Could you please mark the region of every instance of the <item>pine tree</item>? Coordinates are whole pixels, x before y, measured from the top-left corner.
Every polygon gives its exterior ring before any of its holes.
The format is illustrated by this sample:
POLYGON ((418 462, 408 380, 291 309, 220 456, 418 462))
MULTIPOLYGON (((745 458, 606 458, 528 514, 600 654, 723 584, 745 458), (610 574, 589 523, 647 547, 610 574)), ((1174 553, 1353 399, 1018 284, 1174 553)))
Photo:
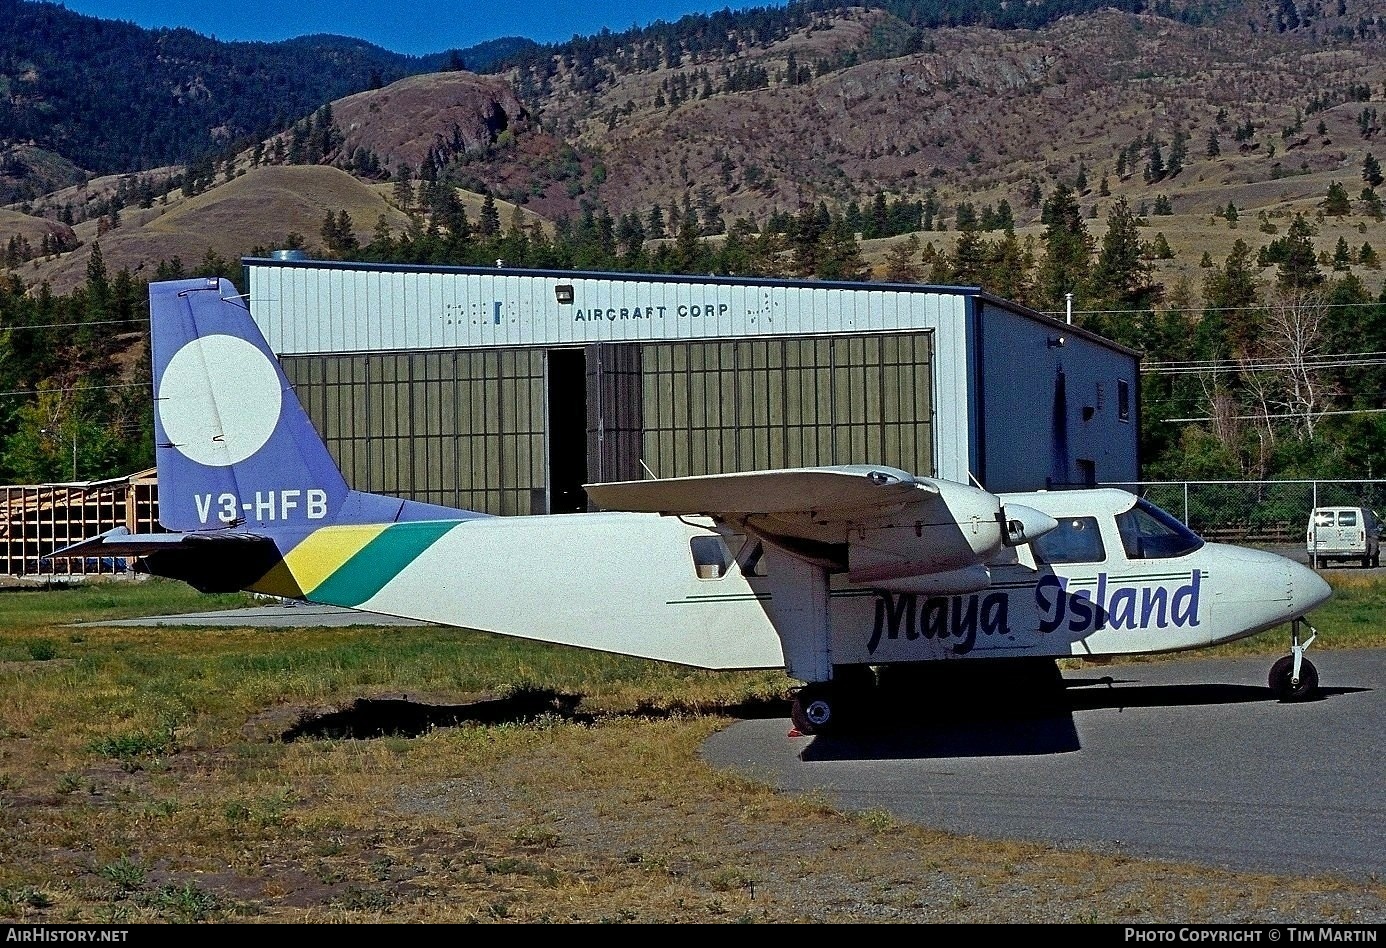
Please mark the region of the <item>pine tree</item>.
POLYGON ((1325 214, 1330 216, 1341 217, 1350 213, 1351 208, 1350 203, 1345 187, 1339 182, 1334 181, 1329 184, 1325 200, 1321 203, 1325 214))
POLYGON ((1317 287, 1324 282, 1324 276, 1320 270, 1312 239, 1314 230, 1302 214, 1296 214, 1284 237, 1284 257, 1278 265, 1277 283, 1284 290, 1299 290, 1317 287))
POLYGON ((1166 176, 1166 167, 1162 157, 1161 150, 1158 142, 1153 142, 1150 147, 1149 155, 1144 174, 1144 180, 1148 183, 1158 182, 1166 176))
POLYGON ((1145 259, 1136 216, 1131 210, 1125 196, 1116 201, 1108 215, 1108 228, 1103 238, 1099 255, 1090 280, 1091 292, 1094 297, 1119 305, 1136 308, 1145 306, 1160 295, 1160 288, 1152 283, 1150 266, 1145 259))
POLYGON ((952 277, 959 285, 981 286, 986 276, 986 249, 974 222, 960 223, 960 230, 951 260, 952 277))
POLYGON ((1353 262, 1353 256, 1345 237, 1339 236, 1331 262, 1334 270, 1338 272, 1345 272, 1349 270, 1353 262))
POLYGON ((920 242, 916 235, 912 234, 904 241, 895 243, 886 254, 885 261, 884 279, 889 282, 898 283, 915 283, 920 280, 922 273, 919 260, 920 254, 920 242))
POLYGON ((1369 188, 1379 187, 1384 181, 1380 162, 1371 153, 1367 153, 1364 160, 1362 174, 1362 178, 1369 188))
POLYGON ((657 203, 651 206, 646 227, 647 233, 651 239, 663 239, 667 237, 664 213, 661 206, 657 203))
POLYGON ((1240 353, 1246 352, 1255 339, 1258 327, 1255 315, 1251 310, 1259 302, 1256 278, 1258 269, 1251 247, 1239 238, 1221 267, 1206 275, 1203 284, 1204 305, 1210 313, 1205 314, 1205 319, 1216 320, 1223 326, 1234 351, 1240 353))
POLYGON ((1059 183, 1043 206, 1041 218, 1046 228, 1042 238, 1044 257, 1039 270, 1037 291, 1039 304, 1055 310, 1063 305, 1067 293, 1076 291, 1086 282, 1091 266, 1093 243, 1084 223, 1075 193, 1067 184, 1059 183))
POLYGON ((499 215, 493 194, 487 193, 484 199, 479 219, 479 236, 483 239, 490 239, 500 235, 500 222, 499 215))

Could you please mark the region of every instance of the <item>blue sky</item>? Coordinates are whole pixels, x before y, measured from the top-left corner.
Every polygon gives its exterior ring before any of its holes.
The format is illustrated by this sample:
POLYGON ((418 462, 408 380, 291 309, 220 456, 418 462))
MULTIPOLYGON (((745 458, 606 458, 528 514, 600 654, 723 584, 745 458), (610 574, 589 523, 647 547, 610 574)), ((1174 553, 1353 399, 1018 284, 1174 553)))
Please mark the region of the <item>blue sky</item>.
POLYGON ((156 0, 62 0, 61 5, 72 11, 97 17, 129 21, 144 27, 183 27, 224 40, 280 40, 313 33, 329 33, 356 37, 403 54, 424 54, 465 47, 504 36, 523 36, 543 43, 599 32, 605 26, 616 32, 662 19, 671 22, 684 14, 784 4, 784 0, 590 0, 576 3, 553 0, 504 0, 486 3, 475 0, 238 0, 223 4, 178 3, 156 0))

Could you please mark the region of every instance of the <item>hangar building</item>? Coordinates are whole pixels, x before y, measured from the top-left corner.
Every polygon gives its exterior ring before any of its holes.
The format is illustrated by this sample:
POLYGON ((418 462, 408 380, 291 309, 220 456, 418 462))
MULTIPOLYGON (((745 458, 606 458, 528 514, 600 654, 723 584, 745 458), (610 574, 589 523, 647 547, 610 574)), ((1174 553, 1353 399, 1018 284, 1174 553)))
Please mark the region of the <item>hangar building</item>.
POLYGON ((1137 353, 976 288, 638 274, 408 266, 287 259, 244 259, 251 311, 353 488, 498 514, 561 513, 587 509, 583 483, 829 464, 877 463, 1002 491, 1138 480, 1137 353))

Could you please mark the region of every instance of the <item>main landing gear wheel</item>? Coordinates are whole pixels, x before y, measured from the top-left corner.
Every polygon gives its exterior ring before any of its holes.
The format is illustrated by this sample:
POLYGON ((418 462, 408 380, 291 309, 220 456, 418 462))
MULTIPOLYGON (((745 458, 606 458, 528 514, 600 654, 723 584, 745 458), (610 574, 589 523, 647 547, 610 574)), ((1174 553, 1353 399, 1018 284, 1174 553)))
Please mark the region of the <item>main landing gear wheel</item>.
POLYGON ((793 699, 791 707, 791 718, 796 729, 803 735, 826 734, 830 733, 838 726, 840 713, 836 698, 829 689, 819 686, 808 686, 799 690, 793 699))
POLYGON ((1300 639, 1300 625, 1307 625, 1302 618, 1292 622, 1292 639, 1291 654, 1281 658, 1274 663, 1268 675, 1268 686, 1278 699, 1284 702, 1294 702, 1308 700, 1318 693, 1319 679, 1316 667, 1304 654, 1317 635, 1316 631, 1309 625, 1310 637, 1301 644, 1300 639))

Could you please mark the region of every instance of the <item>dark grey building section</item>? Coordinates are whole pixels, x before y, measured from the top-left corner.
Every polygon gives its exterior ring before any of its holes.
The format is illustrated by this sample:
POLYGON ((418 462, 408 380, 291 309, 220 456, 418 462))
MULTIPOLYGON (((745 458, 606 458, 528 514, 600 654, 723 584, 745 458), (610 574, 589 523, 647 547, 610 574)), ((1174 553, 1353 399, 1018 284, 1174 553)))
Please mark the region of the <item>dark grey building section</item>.
POLYGON ((974 352, 979 364, 974 377, 983 428, 975 443, 979 449, 973 472, 990 491, 1010 491, 1091 486, 1099 482, 1139 481, 1138 355, 1084 330, 1045 317, 1016 318, 1015 305, 984 297, 978 300, 978 327, 974 352))

